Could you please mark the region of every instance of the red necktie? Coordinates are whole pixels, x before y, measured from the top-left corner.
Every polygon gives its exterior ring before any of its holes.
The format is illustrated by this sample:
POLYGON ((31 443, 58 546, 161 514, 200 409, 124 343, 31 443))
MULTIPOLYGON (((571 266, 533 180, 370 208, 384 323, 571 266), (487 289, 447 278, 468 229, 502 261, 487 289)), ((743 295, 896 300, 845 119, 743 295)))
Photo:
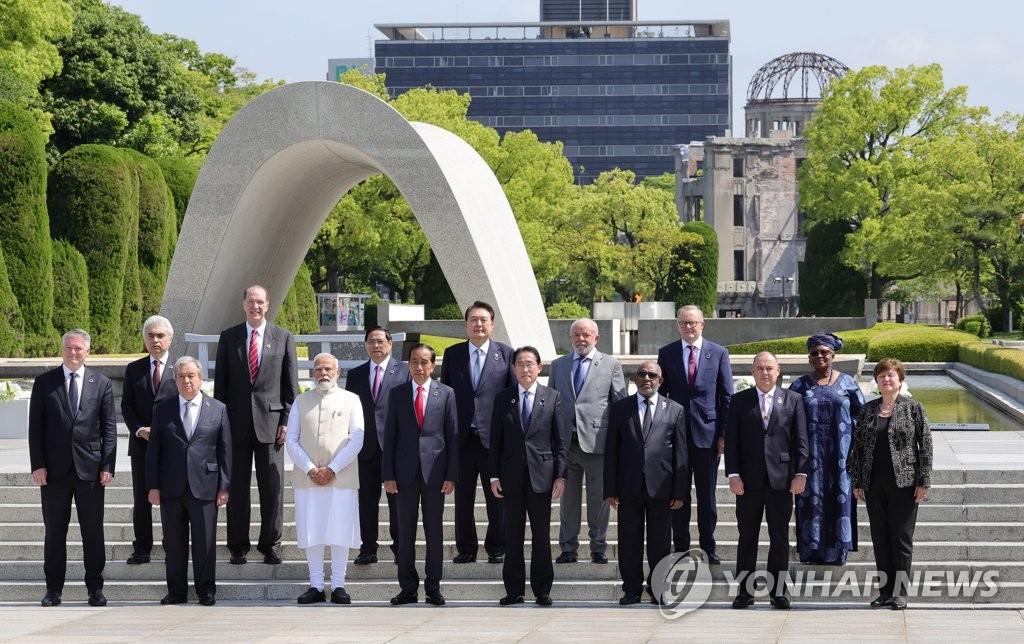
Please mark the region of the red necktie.
POLYGON ((417 386, 417 393, 415 401, 415 408, 417 420, 420 428, 422 429, 424 418, 425 399, 423 386, 417 386))
POLYGON ((160 360, 153 360, 154 369, 152 379, 152 385, 154 394, 158 391, 160 382, 160 360))
POLYGON ((248 354, 248 362, 251 381, 254 383, 258 375, 259 363, 257 331, 253 329, 249 345, 248 354))
POLYGON ((375 375, 372 390, 372 394, 374 401, 377 401, 379 397, 381 383, 382 381, 382 367, 379 365, 375 365, 375 375))
POLYGON ((696 368, 696 353, 697 349, 695 345, 688 345, 689 350, 688 373, 688 377, 690 386, 695 386, 696 368))

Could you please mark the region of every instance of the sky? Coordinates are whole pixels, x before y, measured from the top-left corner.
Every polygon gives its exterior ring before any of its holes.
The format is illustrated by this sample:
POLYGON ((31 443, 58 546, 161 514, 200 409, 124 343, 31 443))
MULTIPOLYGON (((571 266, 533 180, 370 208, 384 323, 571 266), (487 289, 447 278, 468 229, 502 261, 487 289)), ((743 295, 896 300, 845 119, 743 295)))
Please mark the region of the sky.
MULTIPOLYGON (((637 0, 639 20, 729 20, 732 35, 734 128, 741 134, 748 83, 759 68, 771 59, 791 52, 806 51, 826 54, 855 69, 870 65, 894 67, 940 63, 946 86, 967 85, 969 104, 988 107, 994 116, 1005 112, 1024 113, 1024 3, 984 0, 964 3, 947 0, 860 0, 853 2, 797 0, 779 4, 736 0, 694 3, 677 0, 637 0)), ((372 25, 419 22, 531 22, 539 20, 539 0, 382 0, 359 2, 348 0, 106 0, 142 17, 151 31, 193 39, 203 51, 226 54, 262 79, 297 81, 326 79, 328 58, 372 57, 372 40, 383 37, 372 25)))

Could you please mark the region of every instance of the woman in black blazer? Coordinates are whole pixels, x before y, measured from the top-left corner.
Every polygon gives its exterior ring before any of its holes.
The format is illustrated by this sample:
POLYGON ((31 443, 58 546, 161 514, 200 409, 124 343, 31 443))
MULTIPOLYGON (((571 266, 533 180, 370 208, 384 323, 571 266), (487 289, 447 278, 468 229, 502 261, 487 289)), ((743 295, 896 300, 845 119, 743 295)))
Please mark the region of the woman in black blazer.
POLYGON ((928 498, 932 460, 932 441, 926 413, 920 403, 900 394, 905 377, 905 369, 899 360, 887 358, 879 361, 872 372, 882 396, 865 404, 860 410, 850 462, 850 469, 854 496, 867 505, 876 564, 880 577, 880 595, 870 603, 872 607, 889 607, 898 611, 907 607, 906 595, 911 571, 913 540, 918 504, 928 498))

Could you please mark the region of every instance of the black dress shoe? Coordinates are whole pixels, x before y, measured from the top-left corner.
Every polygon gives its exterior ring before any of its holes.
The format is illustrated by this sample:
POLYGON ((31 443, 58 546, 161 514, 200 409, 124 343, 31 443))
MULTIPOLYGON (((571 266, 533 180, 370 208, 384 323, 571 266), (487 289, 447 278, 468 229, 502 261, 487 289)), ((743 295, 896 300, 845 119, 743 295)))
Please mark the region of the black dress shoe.
POLYGON ((721 561, 720 557, 714 553, 709 553, 707 556, 707 561, 709 564, 720 565, 721 561))
POLYGON ((753 598, 749 595, 741 594, 736 596, 732 603, 732 608, 737 609, 745 609, 754 604, 753 598))
POLYGON ((520 594, 514 595, 509 594, 499 600, 499 604, 502 606, 507 606, 522 603, 524 602, 524 596, 520 594))
POLYGON ((163 597, 160 601, 160 605, 169 605, 182 604, 187 603, 187 598, 183 597, 175 596, 168 594, 163 597))
POLYGON ((503 563, 504 559, 503 553, 497 553, 493 554, 488 554, 488 564, 499 564, 503 563))
POLYGON ((204 606, 211 606, 215 605, 216 601, 214 594, 204 594, 199 597, 199 603, 204 606))
POLYGON ((547 594, 541 594, 536 597, 535 603, 540 606, 551 606, 553 602, 551 597, 547 594))
POLYGON ((41 605, 45 607, 56 606, 61 605, 61 593, 57 591, 47 591, 41 601, 41 605))
POLYGON ((397 595, 389 600, 392 605, 402 605, 406 604, 417 603, 418 599, 416 591, 402 591, 397 595))
POLYGON ((646 586, 645 589, 650 598, 650 602, 655 605, 662 605, 663 603, 660 598, 656 596, 653 590, 650 586, 646 586))
POLYGON ((578 561, 577 553, 573 552, 565 551, 560 554, 556 559, 555 562, 561 564, 570 563, 574 563, 578 561))
POLYGON ((241 551, 232 551, 230 559, 230 564, 237 565, 246 564, 247 560, 246 553, 241 551))
POLYGON ((631 593, 626 593, 620 598, 619 603, 621 605, 629 605, 636 604, 640 603, 641 599, 639 594, 631 593))
POLYGON ((89 591, 88 604, 95 607, 102 607, 107 605, 107 599, 100 588, 92 591, 89 591))
POLYGON ((273 565, 277 565, 282 563, 282 558, 281 558, 277 547, 274 547, 264 552, 264 556, 263 563, 273 565))
POLYGON ((467 553, 460 553, 453 558, 453 563, 460 564, 471 563, 476 561, 476 555, 467 553))
POLYGON ((326 598, 323 590, 311 587, 297 598, 297 603, 303 605, 326 602, 326 598))
POLYGON ((446 601, 442 594, 439 592, 426 592, 426 603, 436 606, 440 606, 445 605, 446 601))
POLYGON ((150 554, 133 553, 127 560, 127 565, 138 565, 143 564, 150 563, 151 559, 150 554))
POLYGON ((598 564, 607 564, 608 560, 607 556, 603 553, 591 553, 591 562, 598 564))
POLYGON ((331 596, 331 602, 335 604, 347 605, 351 604, 351 597, 342 586, 333 590, 331 596))
POLYGON ((376 554, 361 554, 356 557, 353 562, 356 565, 369 565, 378 562, 378 558, 376 554))
POLYGON ((889 605, 892 610, 903 610, 907 608, 907 601, 906 597, 902 596, 894 596, 891 601, 889 605))
POLYGON ((870 605, 872 608, 887 607, 891 604, 893 599, 891 595, 882 594, 871 601, 870 605))
POLYGON ((791 604, 790 600, 787 596, 781 595, 770 598, 770 605, 774 608, 783 610, 787 610, 791 608, 791 604))

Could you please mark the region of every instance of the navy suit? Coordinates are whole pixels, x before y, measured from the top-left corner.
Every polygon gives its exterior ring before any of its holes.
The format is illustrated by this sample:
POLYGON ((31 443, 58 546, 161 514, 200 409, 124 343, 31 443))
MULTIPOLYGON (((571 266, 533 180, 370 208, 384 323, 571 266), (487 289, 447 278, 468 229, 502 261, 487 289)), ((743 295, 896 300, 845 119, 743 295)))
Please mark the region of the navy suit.
POLYGON ((513 352, 511 347, 491 339, 477 388, 472 387, 472 372, 469 364, 471 343, 467 341, 449 347, 444 353, 440 381, 452 388, 456 396, 459 425, 459 468, 463 483, 455 489, 455 540, 458 553, 475 556, 479 545, 475 520, 476 485, 478 477, 484 489, 488 520, 484 546, 488 555, 501 555, 504 551, 503 505, 491 494, 488 450, 490 446, 490 425, 495 397, 501 391, 516 384, 511 368, 513 352))
POLYGON ((554 576, 552 564, 550 536, 551 494, 555 479, 564 478, 566 473, 566 445, 569 428, 565 426, 561 397, 559 391, 537 384, 528 431, 523 430, 522 405, 517 385, 498 393, 494 403, 490 437, 489 468, 493 477, 499 478, 505 507, 505 556, 503 568, 503 579, 507 595, 523 595, 525 588, 525 567, 524 548, 526 519, 528 515, 532 534, 532 550, 530 572, 531 589, 535 596, 550 594, 554 576))
POLYGON ((141 427, 151 427, 154 405, 164 400, 177 396, 172 359, 168 355, 166 364, 161 364, 161 377, 158 391, 154 392, 152 386, 152 356, 147 355, 126 365, 122 391, 121 413, 128 430, 128 454, 131 459, 131 469, 133 493, 133 509, 132 513, 134 533, 133 554, 150 555, 153 543, 152 512, 148 497, 148 489, 146 479, 146 461, 148 441, 135 435, 141 427))
POLYGON ((605 450, 604 491, 606 498, 618 497, 619 565, 625 594, 640 595, 643 589, 643 557, 645 524, 647 537, 647 560, 651 572, 661 559, 669 554, 671 545, 671 500, 683 498, 686 492, 687 446, 685 410, 681 405, 662 396, 657 398, 649 436, 644 438, 639 408, 638 397, 634 395, 612 403, 605 450))
POLYGON ((294 337, 288 330, 266 323, 264 331, 262 354, 256 381, 251 381, 248 363, 248 340, 246 323, 224 329, 219 338, 216 362, 214 396, 226 405, 232 429, 233 476, 227 513, 227 545, 233 553, 245 553, 250 549, 251 477, 254 462, 260 503, 261 521, 257 550, 265 554, 279 545, 283 531, 283 446, 276 443, 277 427, 286 425, 291 406, 298 392, 297 360, 294 337))
POLYGON ((804 405, 800 393, 775 386, 768 429, 764 428, 757 388, 751 388, 737 393, 732 402, 726 424, 725 466, 727 474, 740 474, 745 494, 736 496, 736 511, 739 534, 736 574, 740 594, 753 594, 744 583, 756 566, 758 539, 762 517, 765 516, 770 540, 767 569, 777 584, 769 590, 772 596, 785 593, 783 579, 788 570, 789 546, 789 524, 792 516, 793 498, 790 488, 794 475, 808 473, 808 446, 804 405))
POLYGON ((733 391, 732 375, 728 351, 723 347, 703 338, 696 371, 695 383, 691 385, 687 378, 686 345, 683 341, 675 341, 659 349, 658 363, 662 370, 663 380, 659 393, 681 404, 686 409, 688 449, 688 470, 685 475, 686 488, 682 507, 672 515, 674 548, 678 553, 690 550, 691 480, 696 493, 699 546, 709 554, 716 554, 715 530, 717 523, 717 512, 715 490, 718 474, 719 458, 717 442, 724 434, 724 425, 733 391))
POLYGON ((415 592, 420 584, 415 564, 415 543, 419 510, 422 506, 426 551, 424 588, 429 593, 439 592, 442 573, 443 541, 442 519, 444 502, 443 482, 458 480, 458 434, 455 395, 451 388, 436 382, 431 382, 425 403, 423 428, 419 427, 414 406, 414 384, 393 387, 389 392, 388 414, 385 426, 382 463, 383 479, 397 481, 398 542, 398 579, 403 592, 415 592))
POLYGON ((41 375, 33 383, 30 402, 28 435, 31 470, 47 468, 47 484, 40 487, 44 528, 44 572, 47 590, 60 593, 64 585, 67 559, 66 542, 73 498, 77 509, 82 537, 86 585, 90 592, 102 589, 105 552, 103 528, 104 488, 99 482, 100 472, 114 473, 117 433, 112 384, 104 375, 85 366, 79 387, 79 409, 72 411, 65 383, 64 367, 60 366, 41 375))
POLYGON ((191 401, 198 405, 194 431, 190 439, 183 425, 179 396, 161 401, 154 409, 152 429, 147 455, 147 488, 159 490, 165 552, 168 595, 183 599, 187 596, 188 541, 191 533, 194 584, 198 596, 215 595, 217 492, 230 490, 231 465, 231 437, 228 416, 223 403, 201 394, 191 401))
MULTIPOLYGON (((358 498, 361 539, 360 555, 376 555, 378 548, 379 520, 379 504, 382 486, 382 455, 390 389, 408 382, 410 377, 408 364, 392 357, 388 359, 387 368, 383 373, 378 398, 374 401, 371 383, 371 366, 375 366, 370 360, 348 371, 345 389, 359 395, 364 417, 364 441, 358 457, 359 493, 358 498)), ((392 554, 397 554, 397 508, 394 495, 387 494, 392 554)))

